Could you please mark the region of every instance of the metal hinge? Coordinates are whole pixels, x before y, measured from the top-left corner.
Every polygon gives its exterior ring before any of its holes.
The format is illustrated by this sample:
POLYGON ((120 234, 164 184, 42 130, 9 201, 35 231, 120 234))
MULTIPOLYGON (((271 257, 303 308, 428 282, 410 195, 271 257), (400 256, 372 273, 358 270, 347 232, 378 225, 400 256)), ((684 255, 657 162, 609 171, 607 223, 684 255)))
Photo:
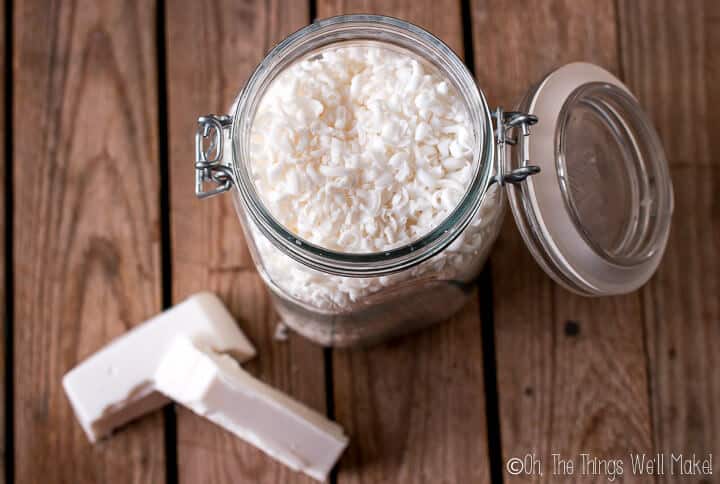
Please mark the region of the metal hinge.
POLYGON ((540 166, 528 164, 525 156, 521 166, 505 173, 506 168, 505 157, 505 145, 517 145, 519 141, 526 141, 525 139, 519 140, 520 136, 524 138, 530 136, 530 127, 538 122, 537 116, 522 112, 512 111, 504 112, 501 108, 497 108, 493 115, 496 121, 496 141, 498 146, 499 168, 498 173, 491 181, 491 183, 499 183, 500 185, 511 184, 518 184, 524 181, 528 177, 540 172, 540 166), (511 130, 514 129, 520 130, 518 136, 513 139, 509 135, 511 130))
POLYGON ((228 191, 232 187, 233 179, 232 167, 223 163, 223 159, 225 135, 225 130, 231 128, 232 118, 226 115, 207 115, 198 117, 198 127, 195 138, 196 151, 195 170, 195 192, 197 197, 202 199, 228 191), (205 189, 206 183, 213 183, 213 188, 205 189), (208 139, 210 143, 206 146, 208 139))

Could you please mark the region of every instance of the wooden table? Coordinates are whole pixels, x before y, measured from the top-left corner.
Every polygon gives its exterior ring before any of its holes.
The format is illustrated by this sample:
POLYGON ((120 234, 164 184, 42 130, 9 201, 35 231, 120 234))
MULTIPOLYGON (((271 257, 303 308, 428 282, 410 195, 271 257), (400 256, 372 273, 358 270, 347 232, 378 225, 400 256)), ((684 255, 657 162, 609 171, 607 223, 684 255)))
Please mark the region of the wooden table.
MULTIPOLYGON (((5 322, 2 442, 5 459, 0 479, 17 483, 311 482, 185 409, 169 407, 137 421, 97 446, 88 444, 61 389, 61 377, 71 367, 134 325, 194 292, 210 288, 222 297, 259 349, 259 357, 247 366, 255 375, 341 422, 353 439, 332 480, 341 483, 386 483, 587 482, 595 478, 550 474, 551 453, 626 458, 629 452, 720 454, 720 134, 720 2, 669 0, 558 0, 527 2, 511 0, 294 1, 290 0, 63 1, 3 0, 4 125, 0 129, 3 157, 4 297, 5 322), (602 65, 626 81, 653 119, 667 151, 675 188, 676 210, 668 249, 658 273, 643 290, 623 297, 596 299, 579 298, 558 287, 535 265, 509 218, 489 263, 477 283, 476 296, 452 321, 400 340, 367 350, 324 350, 295 335, 283 343, 272 340, 276 317, 246 249, 229 196, 202 202, 193 197, 193 137, 197 114, 223 111, 270 46, 313 19, 348 12, 375 12, 405 18, 434 32, 465 58, 493 105, 512 106, 543 74, 569 61, 584 60, 602 65), (511 475, 505 468, 508 459, 530 454, 544 461, 544 476, 511 475)), ((720 469, 712 476, 687 480, 668 475, 667 482, 720 483, 720 469)), ((623 482, 657 480, 631 474, 627 461, 623 482)))

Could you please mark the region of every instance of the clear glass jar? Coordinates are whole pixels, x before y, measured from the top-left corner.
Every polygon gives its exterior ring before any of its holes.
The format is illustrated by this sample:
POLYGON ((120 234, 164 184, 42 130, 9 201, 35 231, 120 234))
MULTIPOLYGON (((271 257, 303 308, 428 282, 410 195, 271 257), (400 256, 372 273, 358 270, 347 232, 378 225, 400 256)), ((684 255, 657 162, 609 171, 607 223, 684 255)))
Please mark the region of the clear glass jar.
POLYGON ((505 205, 504 187, 508 187, 512 209, 522 234, 538 261, 554 279, 575 292, 588 295, 618 294, 636 289, 652 275, 664 250, 672 209, 672 194, 666 163, 657 136, 627 89, 609 73, 589 64, 571 64, 551 74, 531 91, 521 105, 522 112, 491 111, 485 97, 464 65, 449 47, 423 29, 397 19, 366 15, 350 15, 319 21, 291 35, 272 50, 256 69, 233 105, 230 115, 200 117, 196 142, 196 192, 201 198, 230 190, 257 268, 270 290, 280 317, 290 328, 323 345, 344 346, 372 343, 446 319, 466 304, 474 279, 481 269, 501 228, 505 205), (316 54, 319 49, 350 42, 372 42, 403 48, 431 64, 451 82, 467 107, 474 140, 472 181, 456 208, 441 224, 408 245, 377 253, 348 253, 326 250, 298 237, 280 224, 263 204, 251 177, 249 148, 252 123, 260 100, 278 74, 297 61, 316 54), (622 199, 605 215, 594 213, 608 199, 616 200, 622 199), (548 120, 529 131, 539 117, 548 120))

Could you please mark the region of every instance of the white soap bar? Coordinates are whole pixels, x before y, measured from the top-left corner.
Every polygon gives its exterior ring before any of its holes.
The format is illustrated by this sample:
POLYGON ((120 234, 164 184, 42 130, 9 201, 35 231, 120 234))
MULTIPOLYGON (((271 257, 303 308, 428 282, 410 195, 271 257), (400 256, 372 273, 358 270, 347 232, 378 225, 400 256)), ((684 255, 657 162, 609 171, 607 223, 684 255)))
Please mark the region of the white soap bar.
POLYGON ((200 342, 184 337, 178 337, 166 354, 155 377, 157 389, 170 398, 219 425, 293 469, 301 471, 318 480, 324 480, 347 445, 348 439, 339 425, 279 391, 261 382, 242 369, 232 358, 217 353, 200 342))
POLYGON ((154 375, 168 347, 178 335, 188 335, 209 346, 215 351, 229 353, 242 362, 255 356, 255 349, 240 330, 231 315, 217 297, 210 293, 199 293, 131 330, 88 358, 65 375, 63 379, 63 386, 75 413, 90 441, 94 442, 107 435, 114 429, 167 403, 168 399, 155 391, 154 375))

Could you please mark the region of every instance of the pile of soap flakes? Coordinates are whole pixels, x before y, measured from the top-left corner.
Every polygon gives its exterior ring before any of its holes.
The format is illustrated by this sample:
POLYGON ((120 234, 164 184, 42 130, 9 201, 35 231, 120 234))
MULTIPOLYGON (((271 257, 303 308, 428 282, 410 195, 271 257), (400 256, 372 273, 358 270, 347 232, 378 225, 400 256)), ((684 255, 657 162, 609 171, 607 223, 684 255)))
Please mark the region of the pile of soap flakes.
MULTIPOLYGON (((261 100, 251 129, 251 168, 258 193, 273 217, 298 236, 324 248, 350 253, 374 253, 405 245, 432 231, 456 208, 472 179, 474 140, 469 115, 462 97, 439 71, 410 53, 372 44, 330 48, 286 68, 273 82, 261 100)), ((293 262, 257 233, 256 241, 268 276, 285 292, 310 305, 325 309, 342 306, 389 285, 431 271, 449 271, 446 277, 453 277, 453 266, 464 273, 472 257, 493 241, 481 228, 494 229, 488 221, 502 210, 496 191, 491 191, 468 229, 445 251, 424 264, 392 276, 372 278, 347 278, 318 273, 293 262)))

